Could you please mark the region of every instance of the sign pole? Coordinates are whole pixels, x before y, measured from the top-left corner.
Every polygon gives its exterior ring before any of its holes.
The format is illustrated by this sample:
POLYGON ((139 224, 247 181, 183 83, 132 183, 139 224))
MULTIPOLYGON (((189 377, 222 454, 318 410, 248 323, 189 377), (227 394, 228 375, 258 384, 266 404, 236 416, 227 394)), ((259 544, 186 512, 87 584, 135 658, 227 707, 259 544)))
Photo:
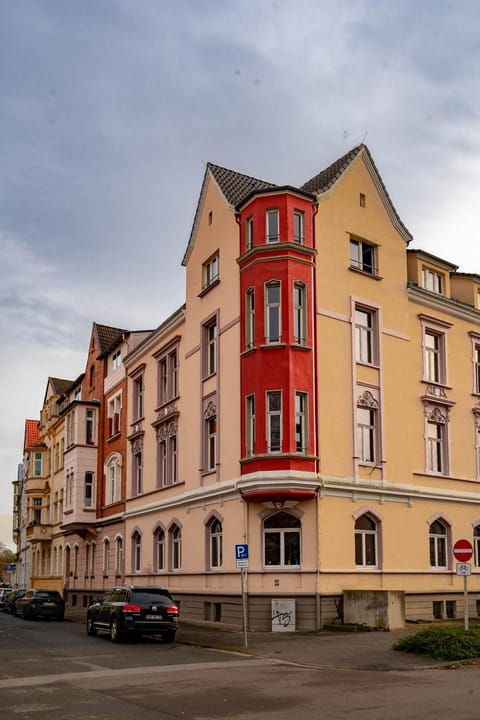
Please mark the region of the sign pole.
POLYGON ((244 644, 245 649, 248 647, 247 628, 247 613, 246 600, 245 585, 244 576, 245 572, 245 568, 241 567, 241 586, 242 598, 243 620, 244 644))
POLYGON ((464 628, 465 630, 469 630, 469 623, 468 602, 468 598, 467 577, 468 577, 465 573, 464 578, 464 628))

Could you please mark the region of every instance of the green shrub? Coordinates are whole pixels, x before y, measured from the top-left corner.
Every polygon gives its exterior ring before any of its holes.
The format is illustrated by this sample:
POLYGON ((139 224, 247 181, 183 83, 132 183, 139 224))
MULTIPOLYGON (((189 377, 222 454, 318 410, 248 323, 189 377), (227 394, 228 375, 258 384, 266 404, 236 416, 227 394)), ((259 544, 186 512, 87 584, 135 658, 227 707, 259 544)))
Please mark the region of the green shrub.
POLYGON ((449 661, 471 659, 480 657, 480 627, 476 626, 468 631, 463 628, 440 627, 427 629, 401 639, 394 644, 394 649, 406 652, 427 655, 438 660, 449 661))

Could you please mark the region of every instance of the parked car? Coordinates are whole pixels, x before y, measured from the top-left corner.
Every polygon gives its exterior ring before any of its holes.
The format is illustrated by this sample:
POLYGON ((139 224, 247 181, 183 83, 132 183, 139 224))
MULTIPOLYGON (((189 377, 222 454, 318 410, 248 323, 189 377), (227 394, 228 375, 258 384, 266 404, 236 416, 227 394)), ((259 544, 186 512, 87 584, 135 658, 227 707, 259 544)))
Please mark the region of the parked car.
POLYGON ((62 597, 58 591, 47 589, 28 589, 23 595, 15 599, 15 605, 14 614, 21 616, 24 619, 33 619, 41 616, 60 620, 64 620, 65 608, 65 603, 62 597))
POLYGON ((9 592, 4 599, 3 612, 7 613, 14 614, 15 606, 15 602, 17 598, 22 596, 26 591, 23 589, 17 589, 11 590, 11 588, 9 592))
POLYGON ((8 594, 12 592, 12 587, 7 587, 9 588, 0 588, 0 608, 3 609, 5 600, 8 595, 8 594))
POLYGON ((178 625, 178 610, 168 590, 162 587, 154 587, 125 585, 115 587, 104 593, 103 597, 88 607, 86 629, 88 635, 96 635, 99 630, 109 633, 111 640, 115 642, 119 642, 127 637, 142 635, 161 635, 163 642, 173 642, 178 625))

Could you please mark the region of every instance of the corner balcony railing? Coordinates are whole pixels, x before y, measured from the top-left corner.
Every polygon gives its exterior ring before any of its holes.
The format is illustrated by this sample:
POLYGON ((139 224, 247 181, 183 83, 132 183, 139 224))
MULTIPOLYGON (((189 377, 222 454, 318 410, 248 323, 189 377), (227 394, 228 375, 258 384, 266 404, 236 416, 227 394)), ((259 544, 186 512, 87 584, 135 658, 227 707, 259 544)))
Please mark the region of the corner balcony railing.
POLYGON ((28 541, 48 541, 52 539, 52 526, 49 524, 32 524, 27 525, 26 532, 26 537, 28 541))

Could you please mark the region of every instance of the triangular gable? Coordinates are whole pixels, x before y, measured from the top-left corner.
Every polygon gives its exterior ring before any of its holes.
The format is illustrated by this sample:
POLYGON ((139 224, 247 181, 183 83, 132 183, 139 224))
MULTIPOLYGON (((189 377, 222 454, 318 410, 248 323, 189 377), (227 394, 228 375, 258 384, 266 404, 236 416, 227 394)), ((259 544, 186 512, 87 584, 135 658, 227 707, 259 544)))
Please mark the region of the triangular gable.
POLYGON ((335 185, 355 162, 363 160, 393 225, 404 239, 407 244, 413 240, 413 236, 406 227, 399 216, 368 148, 365 144, 360 144, 351 150, 304 184, 301 189, 314 193, 318 196, 331 192, 335 185))
POLYGON ((59 378, 49 377, 47 383, 46 389, 43 402, 43 406, 45 406, 47 399, 53 396, 60 396, 66 393, 71 387, 74 381, 59 378))

